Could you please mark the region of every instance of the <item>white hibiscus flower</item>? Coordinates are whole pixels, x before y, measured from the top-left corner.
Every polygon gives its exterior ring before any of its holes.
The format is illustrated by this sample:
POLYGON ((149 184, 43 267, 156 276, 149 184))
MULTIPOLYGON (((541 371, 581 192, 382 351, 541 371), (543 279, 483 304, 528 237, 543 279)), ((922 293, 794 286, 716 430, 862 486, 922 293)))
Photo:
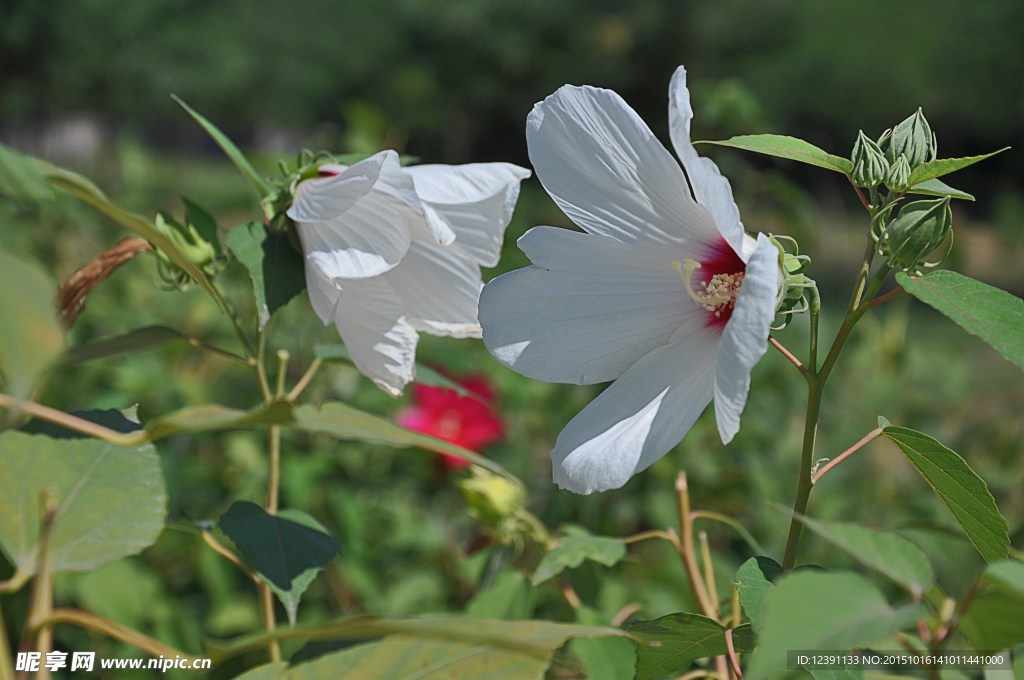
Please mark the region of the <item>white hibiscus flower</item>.
POLYGON ((479 305, 485 345, 500 362, 526 376, 545 381, 586 384, 615 381, 565 427, 551 453, 556 484, 582 494, 619 487, 675 447, 713 397, 721 441, 728 443, 736 433, 749 388, 751 369, 764 354, 780 282, 779 251, 762 233, 757 240, 745 235, 729 184, 711 160, 699 157, 689 141, 691 110, 682 66, 673 77, 670 90, 670 135, 686 174, 636 113, 612 90, 566 86, 535 106, 526 123, 530 156, 539 178, 556 203, 585 233, 549 227, 534 227, 518 241, 534 265, 502 276, 486 285, 479 305))
POLYGON ((351 166, 326 164, 319 167, 320 177, 300 182, 287 214, 295 222, 305 256, 306 281, 312 307, 325 324, 334 322, 357 368, 383 389, 396 397, 415 376, 414 360, 419 331, 458 337, 481 337, 476 307, 482 284, 480 266, 496 266, 504 234, 518 197, 520 181, 530 175, 529 170, 505 163, 468 164, 459 166, 427 165, 401 168, 396 151, 384 151, 351 166))

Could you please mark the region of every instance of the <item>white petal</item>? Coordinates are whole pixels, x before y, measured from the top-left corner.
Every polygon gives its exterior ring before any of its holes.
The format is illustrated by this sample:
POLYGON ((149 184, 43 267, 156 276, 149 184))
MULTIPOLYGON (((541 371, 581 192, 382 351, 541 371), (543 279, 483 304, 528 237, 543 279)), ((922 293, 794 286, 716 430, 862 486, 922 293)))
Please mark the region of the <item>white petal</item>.
POLYGON ((684 341, 656 349, 641 359, 575 417, 562 431, 552 452, 554 481, 561 487, 583 494, 621 487, 633 475, 651 465, 680 442, 711 399, 717 335, 713 330, 705 329, 684 341))
POLYGON ((377 276, 395 267, 406 253, 412 237, 406 219, 399 210, 409 211, 402 203, 389 194, 373 189, 342 213, 329 220, 317 222, 298 222, 297 229, 304 250, 307 266, 317 266, 328 278, 353 279, 377 276))
POLYGON ((536 265, 503 275, 486 285, 480 299, 480 318, 487 348, 501 363, 526 376, 545 381, 588 384, 615 379, 646 353, 669 342, 669 338, 690 319, 698 317, 701 311, 687 295, 683 283, 672 262, 692 255, 676 248, 640 242, 624 243, 608 237, 591 235, 550 227, 535 227, 520 239, 518 243, 536 265))
POLYGON ((709 214, 693 201, 679 165, 634 111, 615 92, 589 87, 564 86, 536 106, 528 117, 527 136, 530 158, 543 185, 562 210, 578 225, 589 233, 612 237, 625 242, 640 240, 669 243, 688 237, 708 241, 716 231, 709 214))
POLYGON ((430 165, 412 166, 405 169, 414 179, 417 193, 425 203, 428 210, 432 210, 451 227, 456 236, 455 246, 480 265, 492 267, 497 265, 503 240, 504 231, 510 220, 519 194, 520 182, 531 175, 529 170, 507 163, 484 163, 454 166, 444 165, 430 165))
POLYGON ((422 238, 414 238, 408 252, 400 265, 383 276, 404 304, 407 320, 416 329, 436 335, 460 337, 482 337, 477 315, 477 305, 483 282, 478 265, 452 246, 447 246, 422 238))
MULTIPOLYGON (((377 182, 389 152, 380 152, 343 170, 335 176, 315 178, 303 181, 297 186, 293 203, 285 213, 296 222, 317 222, 331 219, 343 213, 369 192, 377 182)), ((336 170, 344 166, 323 166, 329 170, 336 170)))
POLYGON ((401 167, 398 154, 393 151, 387 151, 388 156, 382 168, 377 188, 392 195, 400 200, 413 212, 432 234, 435 241, 446 245, 451 243, 455 240, 456 236, 449 225, 435 213, 426 207, 417 192, 413 178, 406 169, 401 167))
POLYGON ((379 386, 393 396, 400 395, 405 385, 415 378, 415 351, 419 334, 405 319, 403 303, 381 276, 369 279, 345 281, 335 307, 335 324, 357 368, 379 386))
POLYGON ((723 443, 729 443, 739 429, 740 419, 750 386, 750 372, 766 351, 770 325, 774 317, 779 278, 778 250, 764 234, 759 234, 756 249, 750 257, 732 315, 725 327, 718 349, 717 369, 715 377, 715 409, 717 425, 723 443))
POLYGON ((710 213, 721 234, 737 253, 741 252, 744 232, 738 208, 735 203, 729 181, 722 175, 712 159, 699 157, 690 140, 690 125, 693 114, 686 82, 686 71, 681 65, 674 74, 670 85, 669 106, 670 135, 677 154, 682 162, 697 199, 710 213))

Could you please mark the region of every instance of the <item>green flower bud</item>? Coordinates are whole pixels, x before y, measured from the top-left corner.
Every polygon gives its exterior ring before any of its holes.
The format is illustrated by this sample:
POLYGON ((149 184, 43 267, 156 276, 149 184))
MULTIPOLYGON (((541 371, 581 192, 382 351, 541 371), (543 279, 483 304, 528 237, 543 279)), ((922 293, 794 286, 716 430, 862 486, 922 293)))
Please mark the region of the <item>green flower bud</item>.
POLYGON ((908 187, 911 174, 911 168, 906 156, 900 155, 896 161, 889 168, 884 180, 885 184, 891 189, 898 192, 902 191, 908 187))
POLYGON ((886 156, 890 164, 894 164, 900 155, 905 156, 912 170, 923 163, 935 160, 937 148, 936 139, 920 108, 917 112, 902 122, 892 131, 886 156))
POLYGON ((952 215, 949 196, 941 199, 917 201, 904 205, 898 216, 887 229, 880 244, 881 253, 888 257, 891 266, 906 270, 916 267, 919 262, 943 242, 950 233, 952 222, 952 215))
MULTIPOLYGON (((216 246, 203 238, 192 224, 184 225, 179 222, 171 215, 163 211, 158 211, 155 218, 154 226, 171 241, 187 259, 209 273, 216 268, 218 261, 218 254, 216 246)), ((174 271, 179 267, 164 253, 158 249, 157 253, 163 262, 174 271)))
POLYGON ((863 131, 860 131, 851 156, 854 166, 852 177, 855 186, 868 188, 876 186, 884 179, 889 168, 889 164, 876 143, 864 135, 863 131))
POLYGON ((472 476, 457 483, 469 508, 470 515, 488 525, 497 525, 510 518, 523 508, 526 499, 523 488, 500 476, 475 466, 472 469, 472 476))

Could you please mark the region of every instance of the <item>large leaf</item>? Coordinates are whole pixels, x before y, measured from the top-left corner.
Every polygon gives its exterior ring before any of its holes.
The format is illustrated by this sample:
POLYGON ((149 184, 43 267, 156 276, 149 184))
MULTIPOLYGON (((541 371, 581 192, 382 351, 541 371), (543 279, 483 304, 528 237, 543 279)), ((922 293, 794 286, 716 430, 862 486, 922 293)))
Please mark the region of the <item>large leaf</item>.
POLYGON ((994 500, 985 483, 967 464, 960 456, 934 439, 922 433, 906 428, 890 426, 883 429, 883 433, 902 451, 922 475, 963 528, 969 539, 985 560, 990 562, 1005 559, 1009 543, 1007 521, 1000 514, 994 500))
MULTIPOLYGON (((637 660, 636 680, 643 680, 687 669, 696 659, 728 653, 725 634, 727 629, 713 619, 698 614, 676 613, 651 621, 634 622, 628 631, 642 639, 636 645, 637 660), (654 645, 644 643, 656 642, 660 644, 654 645)), ((733 631, 733 644, 737 652, 751 652, 754 648, 754 635, 749 625, 743 625, 733 631)))
POLYGON ((757 556, 749 559, 738 568, 734 575, 733 581, 738 593, 743 610, 750 620, 754 631, 759 633, 764 601, 775 580, 785 572, 781 566, 771 558, 763 556, 757 556))
POLYGON ((327 402, 318 409, 308 405, 296 408, 296 422, 289 426, 307 432, 324 434, 340 440, 350 440, 384 444, 397 447, 415 447, 435 452, 456 455, 519 484, 519 480, 495 462, 445 441, 403 428, 390 420, 362 411, 340 402, 327 402))
POLYGON ((845 174, 851 173, 854 165, 850 160, 832 155, 809 143, 793 137, 769 134, 737 136, 723 141, 703 141, 695 143, 706 143, 736 148, 797 161, 836 171, 845 174))
POLYGON ((126 211, 110 202, 100 189, 83 177, 70 171, 58 170, 47 177, 50 184, 65 190, 151 243, 156 248, 163 252, 177 265, 201 285, 219 302, 220 298, 215 292, 205 274, 196 265, 186 258, 170 239, 162 233, 147 219, 139 215, 126 211))
POLYGON ((145 424, 148 440, 153 441, 177 434, 224 430, 243 429, 272 424, 287 424, 293 421, 293 407, 289 402, 279 401, 251 411, 244 411, 215 404, 191 406, 151 420, 145 424))
POLYGON ((802 515, 797 515, 801 522, 811 530, 849 554, 863 564, 884 574, 919 598, 935 581, 935 572, 926 554, 912 542, 895 533, 870 529, 853 523, 837 522, 821 522, 802 515))
POLYGON ((904 272, 896 274, 896 279, 909 293, 938 310, 969 332, 981 338, 996 349, 1003 357, 1024 369, 1024 301, 1002 290, 951 271, 936 271, 924 276, 913 276, 904 272))
POLYGON ((40 159, 20 153, 0 143, 0 195, 6 196, 17 203, 24 205, 31 205, 54 197, 53 189, 47 184, 46 176, 53 171, 53 166, 40 159))
MULTIPOLYGON (((618 637, 604 637, 591 639, 572 639, 565 648, 580 661, 587 680, 620 680, 634 677, 637 660, 635 645, 631 640, 618 637)), ((607 620, 598 612, 585 605, 575 610, 577 622, 589 625, 607 625, 607 620)))
POLYGON ((931 179, 918 184, 908 189, 908 193, 918 194, 941 197, 948 196, 965 200, 974 201, 975 199, 973 195, 956 189, 949 186, 937 179, 931 179))
POLYGON ((19 398, 24 398, 29 395, 42 375, 64 349, 65 340, 55 307, 56 285, 38 265, 0 251, 0 379, 0 389, 19 398))
POLYGON ((1000 592, 985 592, 976 596, 960 623, 959 631, 968 639, 973 647, 980 651, 993 651, 1007 649, 1024 640, 1024 601, 1006 596, 1000 592))
POLYGON ((227 136, 222 133, 215 125, 188 105, 176 95, 172 94, 172 98, 193 117, 215 141, 253 186, 262 198, 266 196, 269 190, 269 185, 259 175, 242 153, 227 136))
POLYGON ((166 514, 166 492, 158 458, 151 444, 135 448, 118 448, 94 439, 61 440, 9 430, 0 436, 0 545, 20 574, 33 574, 36 567, 36 546, 40 531, 40 494, 44 489, 55 488, 59 505, 51 533, 51 554, 55 571, 85 571, 138 552, 154 542, 163 527, 166 514))
POLYGON ((70 349, 64 355, 62 363, 71 365, 87 361, 155 348, 173 342, 186 339, 184 335, 169 328, 158 326, 150 326, 131 331, 123 335, 83 344, 70 349))
MULTIPOLYGON (((265 577, 264 579, 285 607, 291 625, 296 625, 298 606, 302 596, 322 568, 318 566, 312 566, 293 578, 288 589, 279 588, 273 581, 265 577)), ((295 509, 286 509, 278 512, 277 517, 305 526, 329 536, 328 530, 314 518, 305 512, 295 509)))
POLYGON ((305 274, 303 257, 291 244, 285 232, 268 230, 262 223, 254 221, 231 229, 226 236, 228 244, 238 260, 246 267, 253 283, 259 326, 261 330, 276 311, 305 289, 305 274))
POLYGON ((365 616, 349 619, 343 619, 312 625, 301 625, 268 633, 260 633, 233 640, 226 645, 210 642, 205 645, 208 656, 216 663, 240 654, 265 647, 269 639, 296 640, 320 639, 357 640, 394 635, 443 641, 481 648, 480 654, 493 654, 509 651, 543 660, 547 665, 553 652, 574 637, 590 639, 610 636, 633 637, 623 631, 613 628, 549 622, 540 620, 520 621, 501 621, 463 617, 453 617, 389 620, 365 616))
POLYGON ((236 501, 219 519, 218 526, 236 545, 247 563, 282 591, 290 591, 296 578, 308 570, 325 568, 338 553, 340 546, 335 538, 321 531, 280 516, 271 515, 255 504, 247 501, 236 501))
MULTIPOLYGON (((446 377, 432 368, 416 361, 415 382, 431 386, 454 390, 461 396, 469 396, 477 399, 481 398, 458 383, 446 377)), ((343 345, 333 344, 319 344, 314 346, 314 355, 325 362, 342 362, 352 364, 354 363, 349 352, 343 345)))
POLYGON ((909 181, 909 187, 945 175, 973 164, 1009 149, 1009 146, 997 151, 987 154, 973 157, 949 159, 940 159, 925 163, 917 167, 912 171, 909 181))
POLYGON ((1024 601, 1024 563, 1017 560, 1000 561, 989 565, 982 574, 982 579, 991 585, 1005 596, 1024 601))
POLYGON ((586 558, 609 567, 618 563, 626 555, 626 544, 622 539, 583 535, 573 535, 560 538, 560 545, 544 555, 533 576, 532 583, 537 585, 559 574, 566 569, 578 568, 586 558))
MULTIPOLYGON (((847 650, 882 639, 913 624, 916 619, 927 612, 922 604, 893 609, 873 584, 857 574, 811 570, 797 570, 778 579, 766 599, 757 646, 744 676, 746 680, 764 680, 787 668, 788 652, 804 650, 847 650)), ((818 678, 818 670, 811 671, 818 678)))

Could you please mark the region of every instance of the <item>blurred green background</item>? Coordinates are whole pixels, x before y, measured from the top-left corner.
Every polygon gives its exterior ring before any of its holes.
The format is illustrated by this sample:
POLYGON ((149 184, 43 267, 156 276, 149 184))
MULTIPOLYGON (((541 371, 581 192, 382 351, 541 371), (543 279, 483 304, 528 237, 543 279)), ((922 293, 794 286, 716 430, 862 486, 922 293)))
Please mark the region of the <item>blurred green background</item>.
MULTIPOLYGON (((159 0, 12 0, 0 5, 0 141, 84 172, 126 207, 149 216, 159 206, 180 215, 182 194, 214 212, 222 230, 259 217, 256 196, 203 132, 168 96, 174 92, 224 129, 271 176, 279 156, 292 161, 301 148, 368 153, 391 147, 429 162, 511 161, 529 167, 523 128, 531 106, 565 83, 597 85, 619 91, 667 145, 667 83, 678 63, 687 65, 698 139, 771 131, 802 137, 837 155, 848 155, 859 128, 874 138, 921 106, 938 136, 941 157, 1013 149, 949 177, 947 182, 978 197, 955 205, 956 244, 947 266, 1022 296, 1024 285, 1024 4, 1015 0, 864 2, 697 0, 681 1, 311 0, 306 2, 159 0)), ((793 503, 805 394, 803 379, 773 351, 757 366, 740 434, 723 448, 709 410, 675 451, 620 490, 583 498, 554 488, 547 453, 561 427, 601 389, 535 383, 498 366, 479 341, 422 338, 420 359, 457 375, 486 374, 496 387, 510 436, 486 452, 528 482, 531 508, 550 528, 571 521, 603 534, 620 535, 676 523, 672 483, 679 468, 689 473, 696 505, 739 518, 779 560, 789 520, 769 503, 793 503)), ((449 475, 432 455, 293 435, 284 442, 283 505, 311 511, 340 538, 343 555, 312 585, 299 615, 304 621, 360 612, 400 615, 460 610, 477 595, 491 550, 467 555, 477 531, 449 475)), ((902 295, 862 321, 825 396, 817 456, 834 456, 874 427, 877 414, 932 435, 963 455, 993 490, 1018 549, 1024 540, 1024 376, 992 350, 925 307, 902 295)), ((202 636, 228 636, 259 625, 251 583, 190 534, 169 530, 143 555, 93 574, 60 579, 60 596, 196 652, 202 636)), ((867 221, 841 175, 784 161, 706 148, 732 182, 748 229, 795 235, 814 260, 810 272, 825 293, 824 337, 832 339, 862 250, 867 221)), ((944 509, 894 447, 877 441, 831 473, 810 498, 812 515, 905 530, 933 555, 946 586, 955 593, 981 564, 944 509)), ((259 401, 250 375, 233 364, 179 346, 83 365, 52 377, 38 399, 61 409, 138 407, 143 419, 187 404, 214 401, 247 408, 259 401)), ((235 499, 264 500, 265 443, 261 432, 172 438, 158 445, 168 477, 172 520, 216 518, 235 499)), ((139 257, 96 290, 70 334, 77 343, 153 324, 167 325, 232 349, 237 343, 228 323, 200 290, 163 292, 152 257, 139 257)), ((0 247, 36 258, 61 279, 127 234, 69 197, 28 210, 0 199, 0 247)), ((670 547, 644 542, 614 571, 587 564, 569 577, 584 600, 608 619, 632 601, 643 619, 692 608, 683 571, 670 547)), ((290 381, 301 375, 314 343, 338 341, 300 295, 271 324, 271 347, 291 350, 290 381)), ((321 372, 307 395, 313 402, 333 397, 388 416, 410 400, 393 400, 351 369, 332 367, 321 372)), ((525 183, 500 266, 484 278, 527 264, 514 239, 536 224, 571 226, 532 177, 525 183)), ((556 588, 511 590, 516 606, 485 601, 489 614, 573 618, 556 588)), ((725 597, 733 569, 753 552, 729 530, 709 524, 725 597)), ((127 648, 60 626, 58 645, 133 655, 127 648)), ((254 317, 246 273, 235 264, 221 276, 246 318, 254 317)), ((801 560, 836 565, 844 558, 808 535, 801 560)), ((806 319, 778 336, 803 357, 806 319)), ((20 629, 24 600, 4 608, 13 635, 20 629)), ((242 667, 236 663, 214 672, 225 678, 242 667)))

